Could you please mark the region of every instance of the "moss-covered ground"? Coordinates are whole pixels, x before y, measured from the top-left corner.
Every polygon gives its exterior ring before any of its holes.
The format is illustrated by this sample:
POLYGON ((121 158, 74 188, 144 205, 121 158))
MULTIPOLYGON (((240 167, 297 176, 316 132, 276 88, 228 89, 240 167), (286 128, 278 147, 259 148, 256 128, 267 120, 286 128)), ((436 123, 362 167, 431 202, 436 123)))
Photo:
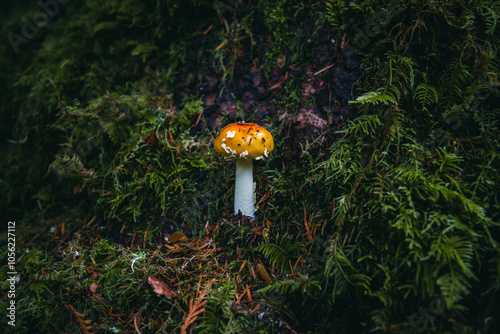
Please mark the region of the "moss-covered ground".
POLYGON ((492 0, 369 0, 365 1, 251 0, 66 1, 46 0, 2 4, 0 34, 0 187, 1 237, 0 297, 2 333, 500 333, 500 242, 499 48, 500 4, 492 0), (213 142, 222 126, 238 120, 263 124, 275 137, 275 150, 267 160, 254 163, 256 220, 233 214, 234 163, 213 152, 213 142))

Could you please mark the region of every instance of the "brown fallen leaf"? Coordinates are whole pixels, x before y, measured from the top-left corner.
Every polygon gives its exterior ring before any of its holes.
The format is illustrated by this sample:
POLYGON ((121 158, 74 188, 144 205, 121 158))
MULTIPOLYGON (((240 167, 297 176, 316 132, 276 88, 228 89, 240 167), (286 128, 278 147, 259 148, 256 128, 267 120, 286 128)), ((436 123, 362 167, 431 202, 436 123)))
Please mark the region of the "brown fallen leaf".
POLYGON ((268 284, 272 282, 272 280, 265 268, 263 264, 259 262, 257 265, 257 269, 262 278, 268 283, 268 284))
POLYGON ((187 238, 185 234, 181 232, 175 232, 168 237, 168 242, 172 243, 177 242, 183 242, 187 241, 187 238))
POLYGON ((148 277, 148 282, 151 286, 158 297, 162 295, 166 296, 170 300, 172 296, 176 298, 180 299, 180 296, 174 291, 168 287, 166 283, 155 277, 151 276, 148 277))
POLYGON ((157 145, 159 142, 159 140, 157 136, 155 131, 151 131, 149 135, 143 138, 143 139, 146 144, 147 149, 148 151, 152 151, 157 145))
POLYGON ((92 283, 90 287, 89 288, 92 293, 96 293, 97 291, 98 285, 96 283, 92 283))

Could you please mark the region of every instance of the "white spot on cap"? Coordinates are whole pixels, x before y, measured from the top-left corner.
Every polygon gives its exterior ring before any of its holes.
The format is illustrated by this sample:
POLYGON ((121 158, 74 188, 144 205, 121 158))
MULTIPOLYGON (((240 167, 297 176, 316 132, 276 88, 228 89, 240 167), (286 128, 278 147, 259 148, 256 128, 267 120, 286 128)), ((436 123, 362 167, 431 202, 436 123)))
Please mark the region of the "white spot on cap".
POLYGON ((248 156, 248 151, 243 151, 245 152, 240 153, 240 158, 242 158, 248 156))
POLYGON ((235 134, 235 131, 228 131, 226 136, 228 137, 226 138, 234 138, 235 134))
POLYGON ((221 146, 226 152, 227 153, 233 155, 231 156, 235 156, 236 155, 236 151, 231 149, 231 148, 226 145, 227 144, 222 143, 221 146))
POLYGON ((264 150, 264 153, 265 157, 268 157, 269 153, 266 147, 264 150))

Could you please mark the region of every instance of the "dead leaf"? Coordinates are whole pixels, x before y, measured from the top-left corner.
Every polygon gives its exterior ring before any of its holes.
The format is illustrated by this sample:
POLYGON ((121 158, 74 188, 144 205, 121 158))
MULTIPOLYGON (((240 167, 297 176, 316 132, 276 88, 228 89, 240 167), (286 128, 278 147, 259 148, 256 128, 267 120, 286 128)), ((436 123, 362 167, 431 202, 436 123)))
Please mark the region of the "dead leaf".
POLYGON ((96 283, 92 283, 90 287, 91 288, 89 288, 92 293, 96 293, 97 291, 98 285, 96 283))
POLYGON ((99 277, 100 273, 95 271, 93 272, 92 273, 90 277, 90 279, 95 280, 97 280, 99 277))
POLYGON ((158 297, 162 295, 165 295, 170 300, 172 296, 180 299, 180 296, 174 291, 168 287, 166 283, 155 277, 151 276, 148 277, 148 282, 151 286, 158 297))
POLYGON ((259 263, 257 265, 257 269, 262 278, 268 283, 271 283, 272 281, 272 280, 265 268, 263 264, 259 263))
POLYGON ((187 241, 187 238, 185 234, 181 232, 175 232, 168 237, 168 242, 172 243, 177 242, 183 242, 187 241))
POLYGON ((152 151, 157 145, 159 142, 159 140, 157 136, 155 131, 151 131, 149 135, 143 138, 143 139, 146 144, 147 149, 148 151, 152 151))

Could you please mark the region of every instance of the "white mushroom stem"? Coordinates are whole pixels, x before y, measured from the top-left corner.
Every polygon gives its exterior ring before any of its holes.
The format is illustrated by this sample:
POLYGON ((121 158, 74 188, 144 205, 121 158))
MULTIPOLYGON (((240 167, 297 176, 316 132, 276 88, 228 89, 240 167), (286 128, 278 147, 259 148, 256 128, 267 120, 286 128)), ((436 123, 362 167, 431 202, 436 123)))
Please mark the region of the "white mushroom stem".
POLYGON ((235 184, 234 207, 234 213, 237 214, 240 210, 243 215, 249 216, 253 219, 255 218, 254 209, 254 200, 253 177, 253 168, 252 159, 236 159, 236 175, 235 184))

